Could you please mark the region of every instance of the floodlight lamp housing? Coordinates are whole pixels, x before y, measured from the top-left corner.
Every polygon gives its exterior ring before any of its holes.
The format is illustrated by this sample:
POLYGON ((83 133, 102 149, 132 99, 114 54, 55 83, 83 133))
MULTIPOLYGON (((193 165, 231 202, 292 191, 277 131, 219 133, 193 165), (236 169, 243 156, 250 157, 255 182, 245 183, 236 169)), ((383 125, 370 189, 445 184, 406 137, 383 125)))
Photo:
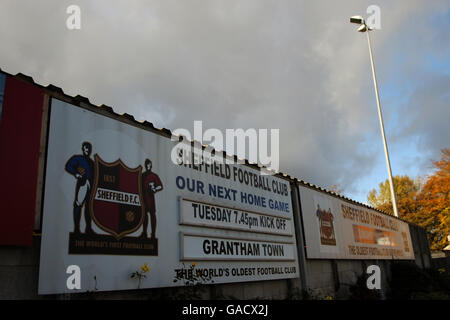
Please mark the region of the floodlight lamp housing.
POLYGON ((360 26, 357 30, 359 32, 365 32, 369 30, 369 27, 368 29, 367 25, 364 24, 360 26))
POLYGON ((352 23, 359 24, 365 24, 365 22, 362 16, 356 15, 357 16, 353 16, 350 18, 350 22, 352 23))

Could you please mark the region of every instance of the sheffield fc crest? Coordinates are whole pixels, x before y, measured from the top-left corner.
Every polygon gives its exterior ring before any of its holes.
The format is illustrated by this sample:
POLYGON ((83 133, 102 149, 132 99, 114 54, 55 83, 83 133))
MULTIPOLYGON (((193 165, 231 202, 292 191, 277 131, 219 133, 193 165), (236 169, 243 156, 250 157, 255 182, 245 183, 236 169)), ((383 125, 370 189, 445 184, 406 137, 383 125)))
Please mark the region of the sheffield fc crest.
POLYGON ((320 236, 321 244, 323 245, 336 246, 336 240, 333 221, 334 217, 330 208, 328 211, 321 209, 319 205, 317 207, 316 215, 319 220, 320 236))
POLYGON ((140 164, 135 168, 129 168, 120 158, 113 162, 106 162, 97 154, 91 159, 92 146, 90 142, 82 142, 82 154, 72 156, 65 165, 65 170, 75 178, 75 195, 73 205, 73 214, 74 228, 69 237, 69 254, 106 254, 129 255, 145 255, 154 256, 158 255, 158 240, 156 236, 156 199, 155 194, 163 189, 162 183, 157 174, 153 172, 151 160, 145 159, 145 172, 140 164), (81 227, 81 216, 84 216, 85 227, 83 231, 81 227), (149 222, 151 227, 151 237, 147 237, 149 222), (92 220, 100 230, 94 231, 92 220), (141 229, 140 235, 134 234, 141 229))
POLYGON ((142 166, 133 169, 129 168, 119 159, 111 164, 104 161, 96 154, 95 157, 95 168, 94 185, 92 191, 93 195, 90 200, 90 209, 91 215, 95 222, 101 229, 119 239, 126 235, 134 232, 142 225, 144 216, 143 199, 141 184, 142 166))

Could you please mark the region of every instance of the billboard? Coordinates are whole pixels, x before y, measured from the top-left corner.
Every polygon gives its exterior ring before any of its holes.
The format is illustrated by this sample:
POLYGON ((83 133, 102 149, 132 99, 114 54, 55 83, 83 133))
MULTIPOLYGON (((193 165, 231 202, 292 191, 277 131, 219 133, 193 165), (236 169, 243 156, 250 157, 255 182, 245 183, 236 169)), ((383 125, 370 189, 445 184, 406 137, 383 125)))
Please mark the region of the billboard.
POLYGON ((376 211, 363 206, 354 204, 312 189, 299 185, 303 224, 305 236, 307 258, 314 259, 399 259, 414 260, 414 254, 408 223, 396 218, 376 211))
POLYGON ((79 267, 81 278, 78 291, 103 291, 176 286, 188 283, 222 283, 294 278, 298 276, 297 253, 289 182, 274 176, 262 175, 256 168, 213 160, 195 164, 186 160, 196 157, 178 142, 160 135, 52 98, 50 113, 43 212, 43 221, 39 283, 39 294, 74 292, 66 285, 70 274, 65 273, 71 265, 79 267), (138 281, 131 274, 146 271, 146 277, 138 281))

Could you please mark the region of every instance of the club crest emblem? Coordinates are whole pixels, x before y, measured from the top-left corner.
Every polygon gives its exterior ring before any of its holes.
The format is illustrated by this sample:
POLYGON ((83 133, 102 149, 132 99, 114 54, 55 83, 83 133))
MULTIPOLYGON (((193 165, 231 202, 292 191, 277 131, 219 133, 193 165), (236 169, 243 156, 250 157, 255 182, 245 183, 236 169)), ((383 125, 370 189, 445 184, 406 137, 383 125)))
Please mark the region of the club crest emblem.
POLYGON ((120 158, 112 162, 105 161, 97 154, 91 159, 92 144, 85 141, 82 145, 82 154, 72 156, 66 163, 65 170, 76 179, 75 192, 75 198, 73 204, 73 211, 74 231, 69 234, 69 254, 109 254, 132 255, 158 255, 158 240, 156 236, 156 199, 155 194, 163 189, 162 183, 157 174, 152 171, 152 163, 150 159, 145 159, 145 172, 141 164, 134 168, 128 167, 120 158), (84 216, 85 227, 83 233, 81 225, 81 216, 84 216), (146 233, 150 223, 151 229, 151 237, 146 233), (92 220, 98 228, 94 230, 92 220), (141 229, 140 235, 135 234, 141 229))
POLYGON ((95 222, 101 229, 119 239, 126 235, 134 232, 142 225, 144 216, 143 201, 141 186, 142 165, 133 169, 128 167, 119 159, 112 163, 108 163, 104 161, 95 153, 95 167, 94 184, 90 201, 90 209, 91 215, 95 222))
POLYGON ((330 209, 326 210, 321 209, 319 205, 317 205, 316 215, 319 220, 320 236, 322 246, 323 245, 336 246, 336 241, 333 221, 334 217, 330 209))

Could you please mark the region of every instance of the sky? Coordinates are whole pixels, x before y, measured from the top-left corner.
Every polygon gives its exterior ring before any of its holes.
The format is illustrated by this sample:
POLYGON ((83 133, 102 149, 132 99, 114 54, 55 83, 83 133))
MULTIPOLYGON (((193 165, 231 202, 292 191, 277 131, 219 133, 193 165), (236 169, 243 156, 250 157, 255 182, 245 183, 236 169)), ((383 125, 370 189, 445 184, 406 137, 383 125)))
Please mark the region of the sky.
POLYGON ((66 94, 87 96, 93 104, 112 106, 116 112, 132 114, 137 120, 146 120, 169 129, 184 128, 192 132, 196 120, 203 120, 203 129, 279 129, 280 171, 325 188, 338 184, 344 196, 366 203, 368 192, 387 178, 387 173, 372 77, 366 35, 356 31, 357 25, 349 23, 349 17, 354 15, 371 16, 366 11, 370 4, 380 7, 381 28, 370 33, 386 134, 393 175, 408 175, 414 178, 431 173, 431 159, 439 159, 441 149, 450 147, 450 1, 401 0, 397 1, 203 0, 90 1, 64 0, 47 1, 0 0, 0 69, 13 74, 22 73, 31 76, 39 85, 53 84, 62 88, 66 94), (67 7, 74 4, 80 6, 81 30, 67 29, 67 7))

